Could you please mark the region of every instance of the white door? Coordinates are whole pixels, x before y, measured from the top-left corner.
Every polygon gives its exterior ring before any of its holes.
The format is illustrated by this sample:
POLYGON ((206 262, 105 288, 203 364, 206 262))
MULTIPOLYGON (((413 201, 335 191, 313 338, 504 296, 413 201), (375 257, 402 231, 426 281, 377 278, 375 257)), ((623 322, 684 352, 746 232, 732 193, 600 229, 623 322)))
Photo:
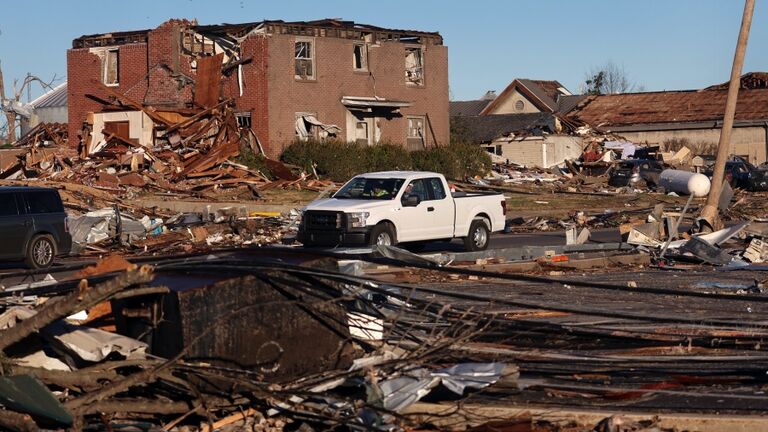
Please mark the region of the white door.
POLYGON ((423 179, 417 179, 408 183, 401 198, 401 206, 398 225, 397 240, 402 242, 422 240, 430 238, 429 229, 429 214, 427 210, 429 198, 426 181, 423 179), (404 205, 406 198, 411 195, 419 197, 420 203, 414 207, 409 207, 404 205))
POLYGON ((453 204, 439 178, 415 179, 405 186, 405 190, 402 196, 397 235, 398 241, 406 242, 411 241, 440 239, 453 237, 454 211, 453 204), (419 204, 413 208, 402 205, 410 194, 419 197, 419 204))
POLYGON ((453 200, 449 197, 441 179, 437 177, 426 179, 430 199, 427 203, 427 213, 430 218, 430 238, 453 238, 454 228, 454 214, 455 212, 453 200))

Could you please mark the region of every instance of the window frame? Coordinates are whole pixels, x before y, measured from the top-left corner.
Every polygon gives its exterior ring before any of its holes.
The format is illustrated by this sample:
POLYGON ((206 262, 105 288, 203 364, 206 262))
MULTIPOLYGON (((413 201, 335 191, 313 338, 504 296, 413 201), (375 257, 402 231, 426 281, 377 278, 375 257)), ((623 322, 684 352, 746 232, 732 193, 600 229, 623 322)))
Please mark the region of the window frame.
POLYGON ((409 115, 406 119, 407 132, 406 133, 406 142, 408 146, 410 150, 411 148, 410 140, 420 140, 421 148, 426 148, 427 139, 426 132, 426 116, 421 116, 409 115), (411 136, 411 132, 412 128, 411 123, 413 121, 419 121, 421 125, 421 136, 411 136))
POLYGON ((102 82, 107 86, 120 86, 120 57, 119 48, 110 48, 104 50, 104 55, 102 61, 102 82), (115 57, 115 78, 114 82, 108 82, 110 63, 110 53, 114 53, 115 57))
POLYGON ((424 180, 427 180, 428 190, 431 200, 439 201, 447 198, 447 193, 442 181, 439 177, 429 177, 424 180), (435 183, 439 186, 442 193, 442 198, 437 198, 437 192, 434 188, 435 183))
POLYGON ((24 214, 20 205, 20 199, 17 192, 0 192, 0 196, 9 195, 13 200, 15 205, 16 213, 14 214, 0 214, 0 217, 15 217, 24 214))
POLYGON ((317 65, 315 51, 315 38, 305 38, 297 37, 294 42, 294 79, 298 81, 307 82, 316 81, 317 77, 317 65), (296 72, 299 61, 308 61, 311 68, 311 74, 305 75, 297 74, 296 72), (309 45, 309 57, 298 57, 297 46, 304 43, 309 45))
POLYGON ((416 87, 423 87, 426 85, 425 74, 425 64, 424 45, 405 45, 404 68, 405 82, 407 86, 416 87), (419 80, 410 79, 409 75, 409 68, 407 62, 408 54, 413 51, 418 51, 418 63, 417 67, 420 68, 419 80))
POLYGON ((27 215, 34 215, 51 214, 62 213, 65 211, 60 197, 55 191, 37 190, 26 191, 21 194, 24 202, 24 207, 27 215), (38 211, 33 211, 32 203, 36 201, 31 196, 35 194, 46 195, 50 196, 56 207, 53 211, 46 211, 42 212, 38 211))
POLYGON ((364 43, 353 43, 353 50, 352 67, 354 72, 369 72, 369 55, 368 44, 364 43), (357 60, 356 49, 360 47, 361 59, 361 67, 357 68, 357 60))

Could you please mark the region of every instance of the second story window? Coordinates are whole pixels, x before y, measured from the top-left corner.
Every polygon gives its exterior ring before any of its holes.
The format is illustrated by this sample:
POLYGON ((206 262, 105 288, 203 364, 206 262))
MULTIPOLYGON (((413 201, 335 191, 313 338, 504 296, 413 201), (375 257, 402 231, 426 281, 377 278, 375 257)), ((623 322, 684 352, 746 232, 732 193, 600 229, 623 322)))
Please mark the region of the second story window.
POLYGON ((315 79, 314 52, 313 40, 297 40, 295 43, 295 78, 301 80, 311 80, 315 79))
POLYGON ((368 52, 366 44, 355 44, 353 50, 353 69, 356 71, 368 71, 368 52))
POLYGON ((106 51, 105 58, 103 62, 103 71, 104 83, 107 85, 119 85, 119 53, 118 49, 111 49, 106 51))
POLYGON ((100 78, 103 84, 110 86, 115 86, 119 85, 119 48, 91 48, 90 52, 98 56, 101 64, 100 73, 100 78))
POLYGON ((424 86, 424 78, 423 55, 421 47, 406 47, 405 54, 405 76, 407 84, 411 85, 424 86))

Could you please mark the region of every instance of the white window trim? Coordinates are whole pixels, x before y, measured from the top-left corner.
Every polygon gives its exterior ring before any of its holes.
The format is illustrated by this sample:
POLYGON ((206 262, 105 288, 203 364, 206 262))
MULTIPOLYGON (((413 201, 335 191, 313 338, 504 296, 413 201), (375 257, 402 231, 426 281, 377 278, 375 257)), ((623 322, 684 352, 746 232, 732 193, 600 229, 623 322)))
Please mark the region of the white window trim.
POLYGON ((294 76, 295 80, 300 81, 313 81, 317 79, 317 63, 315 42, 315 38, 307 37, 299 37, 295 38, 293 50, 294 56, 294 76), (295 73, 295 63, 297 59, 295 54, 296 44, 303 42, 308 42, 310 45, 310 55, 309 59, 311 60, 312 68, 312 73, 310 76, 304 77, 295 73))
POLYGON ((352 63, 353 71, 358 72, 369 72, 369 52, 367 43, 354 43, 353 46, 352 59, 352 63), (357 69, 355 59, 355 53, 354 51, 355 47, 361 47, 362 59, 362 67, 357 69))

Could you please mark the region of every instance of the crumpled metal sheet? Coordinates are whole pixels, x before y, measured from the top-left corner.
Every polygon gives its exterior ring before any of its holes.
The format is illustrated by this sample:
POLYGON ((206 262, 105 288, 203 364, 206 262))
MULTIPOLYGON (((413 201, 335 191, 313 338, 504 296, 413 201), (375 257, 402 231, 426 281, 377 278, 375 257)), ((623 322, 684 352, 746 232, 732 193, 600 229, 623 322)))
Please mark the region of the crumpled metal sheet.
MULTIPOLYGON (((63 320, 59 320, 40 330, 42 336, 52 342, 55 347, 59 346, 68 352, 87 362, 98 362, 104 359, 109 355, 116 352, 128 359, 146 359, 147 344, 134 339, 94 328, 69 324, 63 320)), ((37 311, 24 307, 12 307, 0 316, 0 330, 8 329, 14 327, 16 323, 35 315, 37 311)))
POLYGON ((73 417, 47 388, 37 379, 28 375, 18 375, 20 376, 0 377, 0 403, 10 410, 30 414, 37 422, 41 422, 48 427, 55 426, 68 426, 72 424, 73 417))
POLYGON ((462 395, 467 388, 481 389, 491 385, 499 380, 506 365, 505 363, 462 363, 451 367, 432 371, 422 368, 411 370, 406 375, 382 381, 378 386, 384 408, 393 411, 400 411, 415 403, 428 394, 436 387, 441 384, 454 393, 462 395))
POLYGON ((46 327, 42 332, 45 337, 54 339, 69 351, 73 353, 82 360, 90 362, 98 362, 103 360, 112 353, 118 353, 127 359, 145 359, 148 345, 137 340, 102 330, 88 327, 72 325, 61 320, 46 327))

